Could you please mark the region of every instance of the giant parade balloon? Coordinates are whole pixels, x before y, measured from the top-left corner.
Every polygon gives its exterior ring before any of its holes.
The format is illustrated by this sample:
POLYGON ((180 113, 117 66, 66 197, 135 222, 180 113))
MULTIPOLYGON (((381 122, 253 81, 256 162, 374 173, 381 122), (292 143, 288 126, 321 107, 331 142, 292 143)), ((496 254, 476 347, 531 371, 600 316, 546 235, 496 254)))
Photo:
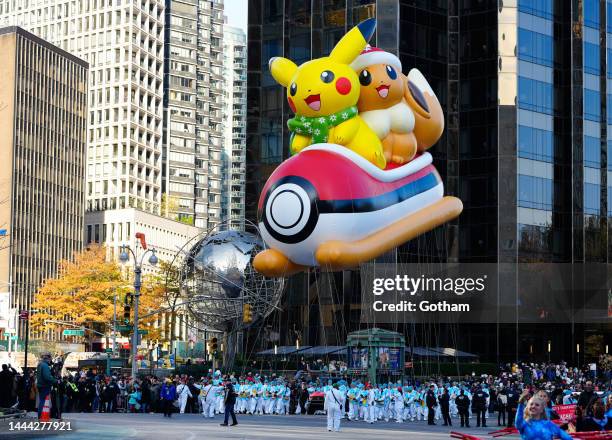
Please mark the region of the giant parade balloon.
POLYGON ((259 229, 268 249, 261 251, 252 262, 256 270, 267 276, 285 276, 317 266, 327 270, 341 270, 355 267, 457 217, 462 211, 462 202, 457 198, 444 195, 443 183, 427 151, 441 136, 444 126, 444 117, 439 101, 424 76, 415 68, 404 76, 400 60, 394 55, 367 44, 375 29, 375 19, 368 19, 349 31, 336 45, 329 56, 309 61, 299 66, 285 58, 276 57, 270 60, 270 70, 276 81, 287 89, 287 102, 296 115, 287 122, 291 132, 290 151, 293 155, 274 171, 263 188, 258 205, 259 229))

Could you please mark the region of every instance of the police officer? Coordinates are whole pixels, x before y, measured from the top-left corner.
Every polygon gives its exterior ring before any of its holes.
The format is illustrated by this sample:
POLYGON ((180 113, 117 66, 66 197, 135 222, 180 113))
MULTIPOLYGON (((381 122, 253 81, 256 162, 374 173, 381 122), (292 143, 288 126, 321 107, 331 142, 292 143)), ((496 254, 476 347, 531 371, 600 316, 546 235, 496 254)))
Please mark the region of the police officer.
POLYGON ((455 400, 460 418, 461 427, 470 427, 469 422, 469 410, 470 402, 469 398, 465 394, 463 388, 459 393, 455 400))
POLYGON ((486 427, 486 418, 485 418, 487 394, 480 386, 474 394, 472 402, 472 411, 476 414, 477 420, 477 427, 481 427, 486 427))
POLYGON ((452 423, 450 415, 450 396, 448 388, 445 387, 443 393, 439 399, 441 410, 442 415, 444 423, 442 424, 445 426, 452 426, 452 423))
POLYGON ((435 425, 434 420, 435 413, 435 409, 437 405, 437 401, 435 396, 434 385, 431 385, 429 390, 426 396, 426 403, 428 410, 428 425, 435 425))

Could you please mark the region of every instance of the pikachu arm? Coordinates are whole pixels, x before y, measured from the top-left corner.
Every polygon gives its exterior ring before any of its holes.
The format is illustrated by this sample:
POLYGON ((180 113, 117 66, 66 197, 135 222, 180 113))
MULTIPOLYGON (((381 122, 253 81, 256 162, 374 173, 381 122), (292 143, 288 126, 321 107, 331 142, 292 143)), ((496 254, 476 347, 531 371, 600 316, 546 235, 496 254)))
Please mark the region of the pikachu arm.
POLYGON ((291 154, 296 154, 311 144, 311 138, 297 133, 293 135, 290 147, 291 154))
POLYGON ((360 126, 358 118, 354 117, 340 124, 334 128, 331 138, 331 142, 341 145, 345 145, 351 142, 355 137, 358 131, 360 126))

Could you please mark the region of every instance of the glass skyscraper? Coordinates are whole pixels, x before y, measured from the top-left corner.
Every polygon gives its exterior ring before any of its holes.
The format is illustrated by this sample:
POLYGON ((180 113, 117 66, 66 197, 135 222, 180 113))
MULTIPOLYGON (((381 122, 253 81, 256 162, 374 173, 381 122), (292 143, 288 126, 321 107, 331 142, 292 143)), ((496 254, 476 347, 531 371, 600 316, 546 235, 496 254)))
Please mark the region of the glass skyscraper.
MULTIPOLYGON (((393 257, 402 262, 430 262, 511 263, 505 267, 516 267, 518 263, 609 263, 612 259, 612 179, 608 158, 612 104, 612 69, 608 67, 612 48, 612 2, 597 0, 519 0, 508 5, 496 1, 342 0, 317 0, 310 2, 267 0, 249 2, 249 30, 246 215, 255 220, 258 195, 271 171, 288 156, 287 118, 291 116, 282 88, 271 77, 266 66, 271 56, 285 56, 298 63, 327 54, 346 31, 365 18, 376 17, 379 24, 372 44, 400 56, 405 72, 416 66, 430 82, 445 111, 446 128, 442 138, 431 151, 448 193, 464 201, 464 213, 456 220, 401 247, 393 257)), ((572 361, 579 355, 576 344, 602 353, 611 336, 609 324, 521 324, 522 313, 517 306, 513 322, 413 328, 400 325, 392 328, 406 334, 415 345, 448 346, 482 354, 483 359, 498 360, 551 358, 572 361)), ((280 344, 293 344, 298 337, 303 345, 343 344, 347 333, 360 328, 360 276, 355 271, 330 274, 314 273, 293 277, 284 300, 284 312, 274 316, 267 326, 280 329, 280 344)), ((502 306, 525 302, 516 269, 500 271, 499 280, 504 287, 498 302, 502 306)))

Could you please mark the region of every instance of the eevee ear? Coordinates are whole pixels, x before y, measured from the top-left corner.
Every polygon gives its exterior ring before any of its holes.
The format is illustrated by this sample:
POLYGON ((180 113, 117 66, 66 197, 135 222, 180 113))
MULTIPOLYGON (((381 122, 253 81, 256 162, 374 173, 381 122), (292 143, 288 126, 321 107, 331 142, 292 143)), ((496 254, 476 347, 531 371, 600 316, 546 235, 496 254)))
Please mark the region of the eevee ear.
POLYGON ((272 75, 275 80, 284 87, 288 86, 291 79, 297 70, 297 65, 290 60, 282 57, 274 57, 269 60, 269 68, 272 75))
POLYGON ((368 42, 374 33, 376 25, 376 21, 373 17, 360 23, 341 38, 330 54, 332 60, 342 64, 349 64, 355 60, 366 46, 368 42))

